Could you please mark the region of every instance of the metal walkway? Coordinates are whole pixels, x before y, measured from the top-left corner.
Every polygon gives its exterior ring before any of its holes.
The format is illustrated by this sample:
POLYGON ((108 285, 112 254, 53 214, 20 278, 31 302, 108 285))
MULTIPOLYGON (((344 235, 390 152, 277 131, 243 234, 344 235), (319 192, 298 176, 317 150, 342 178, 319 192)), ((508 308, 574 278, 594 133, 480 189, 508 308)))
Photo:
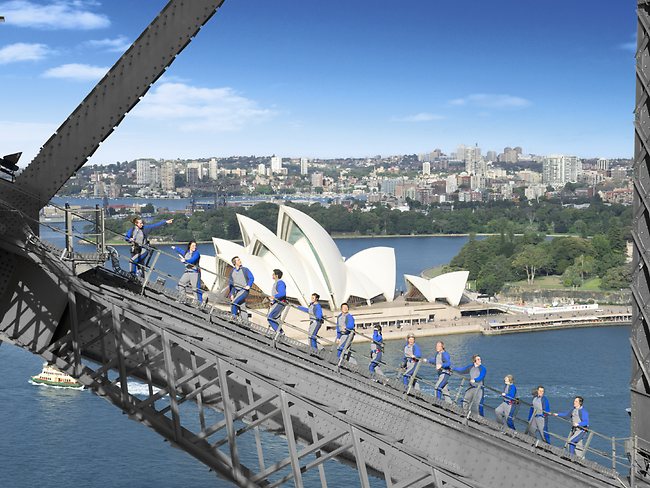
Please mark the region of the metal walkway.
MULTIPOLYGON (((333 458, 353 465, 360 485, 369 487, 374 476, 390 487, 489 487, 494 486, 587 487, 632 486, 644 482, 649 466, 637 453, 648 453, 644 445, 631 450, 633 475, 628 482, 615 471, 592 462, 567 456, 561 449, 531 443, 531 438, 516 432, 501 432, 494 423, 415 392, 406 397, 401 384, 373 382, 367 373, 347 363, 340 365, 323 353, 311 356, 307 347, 283 337, 276 341, 265 335, 265 330, 187 305, 176 303, 154 286, 145 287, 119 274, 91 265, 107 257, 85 256, 85 273, 68 250, 57 249, 39 240, 38 213, 76 170, 81 167, 222 4, 222 0, 171 0, 156 18, 43 147, 29 167, 12 182, 0 180, 0 339, 32 352, 78 378, 86 386, 239 486, 278 486, 288 482, 303 487, 303 476, 316 471, 322 486, 327 486, 327 465, 333 458), (286 442, 286 457, 270 463, 263 430, 286 442), (146 383, 149 393, 144 399, 130 394, 128 387, 133 378, 146 383), (252 436, 257 448, 254 462, 238 448, 242 439, 252 436), (188 416, 182 405, 196 404, 196 415, 188 416)), ((632 417, 639 434, 647 434, 641 407, 648 404, 648 338, 643 300, 650 297, 647 286, 636 286, 633 348, 639 360, 632 417)), ((643 123, 645 111, 637 113, 637 171, 647 167, 643 123)), ((648 55, 647 1, 640 5, 640 51, 648 55)), ((634 235, 639 250, 650 237, 644 228, 634 235)), ((645 203, 644 182, 640 180, 635 189, 645 203)), ((646 220, 637 200, 637 219, 646 220)), ((645 89, 644 66, 638 78, 645 89)), ((638 104, 647 104, 646 90, 638 104)), ((634 261, 643 268, 637 251, 634 261)))

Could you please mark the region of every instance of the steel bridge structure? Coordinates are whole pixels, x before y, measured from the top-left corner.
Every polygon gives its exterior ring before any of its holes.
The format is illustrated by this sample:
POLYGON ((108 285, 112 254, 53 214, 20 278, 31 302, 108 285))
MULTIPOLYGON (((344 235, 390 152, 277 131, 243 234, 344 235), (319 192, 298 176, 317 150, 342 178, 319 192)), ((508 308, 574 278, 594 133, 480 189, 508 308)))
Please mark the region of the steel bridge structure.
POLYGON ((499 429, 493 422, 417 392, 406 395, 400 382, 377 382, 365 371, 322 351, 314 355, 306 345, 285 337, 268 337, 266 330, 214 310, 177 302, 161 286, 141 284, 121 273, 102 266, 109 257, 103 246, 95 254, 84 256, 58 249, 39 238, 38 212, 97 149, 218 9, 223 0, 171 0, 43 147, 14 183, 0 179, 0 339, 29 351, 79 379, 82 384, 238 486, 327 486, 331 463, 345 463, 355 474, 349 485, 400 487, 617 487, 647 485, 647 450, 640 439, 650 439, 650 321, 650 266, 650 208, 647 203, 650 189, 649 41, 650 37, 650 2, 639 0, 639 46, 637 73, 635 200, 634 312, 631 342, 633 351, 632 406, 633 445, 629 449, 632 464, 629 476, 595 462, 570 456, 561 449, 533 442, 528 435, 499 429), (128 391, 133 381, 146 383, 149 394, 136 396, 128 391))

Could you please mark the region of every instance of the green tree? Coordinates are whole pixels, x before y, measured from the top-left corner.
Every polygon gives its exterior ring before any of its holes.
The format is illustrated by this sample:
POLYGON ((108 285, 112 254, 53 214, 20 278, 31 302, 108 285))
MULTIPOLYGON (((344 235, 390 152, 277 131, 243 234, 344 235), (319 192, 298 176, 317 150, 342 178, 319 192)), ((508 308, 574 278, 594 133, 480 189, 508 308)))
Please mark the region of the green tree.
POLYGON ((550 257, 546 249, 541 245, 527 244, 518 254, 514 256, 512 265, 517 268, 523 268, 526 273, 528 283, 533 284, 536 274, 541 270, 549 267, 551 263, 550 257))
POLYGON ((632 276, 632 270, 630 264, 625 264, 623 265, 617 266, 610 269, 603 275, 601 282, 601 288, 613 290, 614 289, 625 289, 630 287, 632 276))
POLYGON ((509 271, 511 267, 509 260, 504 256, 495 256, 487 261, 479 273, 476 282, 476 287, 478 292, 489 296, 495 296, 502 288, 506 281, 510 281, 511 277, 509 271))
POLYGON ((567 267, 562 275, 562 282, 564 286, 576 288, 582 284, 582 278, 579 269, 574 265, 570 265, 572 266, 567 267))

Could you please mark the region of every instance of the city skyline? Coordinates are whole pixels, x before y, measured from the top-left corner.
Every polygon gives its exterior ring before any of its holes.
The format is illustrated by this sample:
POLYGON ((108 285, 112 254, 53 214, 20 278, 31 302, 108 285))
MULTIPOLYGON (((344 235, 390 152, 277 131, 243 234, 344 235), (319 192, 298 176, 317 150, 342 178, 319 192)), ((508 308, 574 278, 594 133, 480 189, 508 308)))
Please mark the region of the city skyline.
MULTIPOLYGON (((272 3, 253 0, 246 2, 227 2, 90 160, 91 165, 144 158, 197 158, 238 154, 269 154, 313 158, 353 157, 429 152, 438 147, 448 154, 460 144, 498 151, 507 146, 521 146, 533 154, 569 154, 581 157, 630 157, 633 151, 635 2, 569 5, 555 0, 531 8, 513 0, 483 5, 438 5, 412 0, 400 10, 387 1, 329 2, 323 6, 289 0, 272 3)), ((165 2, 30 1, 0 1, 0 12, 7 20, 0 27, 0 58, 3 93, 3 115, 0 119, 0 153, 25 152, 19 166, 25 167, 48 138, 162 8, 165 2)))

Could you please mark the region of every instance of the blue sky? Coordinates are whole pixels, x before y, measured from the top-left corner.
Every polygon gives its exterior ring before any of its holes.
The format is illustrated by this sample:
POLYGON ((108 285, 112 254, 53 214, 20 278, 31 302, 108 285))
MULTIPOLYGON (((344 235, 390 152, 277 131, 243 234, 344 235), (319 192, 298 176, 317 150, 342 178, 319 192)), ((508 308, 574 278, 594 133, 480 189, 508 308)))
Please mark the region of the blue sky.
MULTIPOLYGON (((228 0, 89 161, 102 164, 144 157, 171 158, 277 154, 286 157, 356 157, 426 152, 438 148, 450 153, 459 144, 477 144, 484 150, 500 151, 506 146, 521 146, 525 152, 538 154, 563 153, 587 157, 632 157, 633 149, 635 10, 635 0, 547 0, 539 3, 520 0, 465 1, 439 0, 228 0)), ((0 153, 23 151, 22 167, 27 164, 54 131, 164 6, 164 0, 85 0, 0 1, 0 14, 7 18, 0 26, 0 153)))

